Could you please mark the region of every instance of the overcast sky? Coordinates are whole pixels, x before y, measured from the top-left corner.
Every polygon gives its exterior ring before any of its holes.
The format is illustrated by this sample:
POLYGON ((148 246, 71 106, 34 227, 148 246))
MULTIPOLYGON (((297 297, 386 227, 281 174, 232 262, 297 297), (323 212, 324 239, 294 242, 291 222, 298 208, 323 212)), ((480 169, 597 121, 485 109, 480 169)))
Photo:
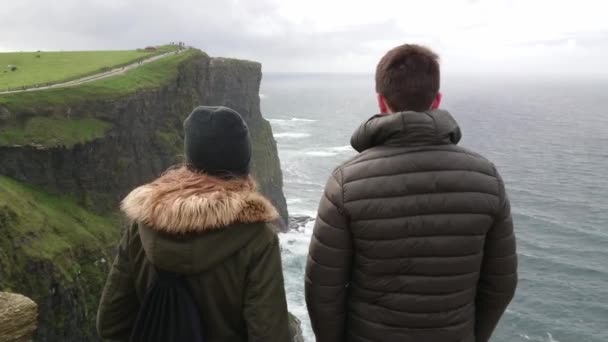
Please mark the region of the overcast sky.
POLYGON ((0 51, 126 49, 180 40, 216 56, 234 57, 260 61, 265 71, 308 72, 373 72, 377 62, 387 49, 406 42, 424 43, 441 54, 443 72, 466 73, 529 73, 608 74, 608 0, 519 0, 515 1, 499 0, 304 0, 51 0, 16 0, 2 2, 0 9, 0 51))

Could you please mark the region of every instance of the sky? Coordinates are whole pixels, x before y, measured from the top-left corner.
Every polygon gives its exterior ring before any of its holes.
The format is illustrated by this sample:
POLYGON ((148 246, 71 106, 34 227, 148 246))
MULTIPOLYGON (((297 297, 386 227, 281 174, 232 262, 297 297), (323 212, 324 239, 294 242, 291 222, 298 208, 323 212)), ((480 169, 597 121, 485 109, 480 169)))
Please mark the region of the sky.
POLYGON ((343 0, 83 0, 19 0, 3 2, 0 8, 0 51, 129 49, 175 41, 183 41, 212 55, 260 61, 267 72, 344 72, 373 73, 377 62, 388 49, 404 43, 425 44, 440 54, 443 71, 449 73, 486 74, 490 73, 523 74, 608 75, 608 0, 375 0, 371 1, 343 0))

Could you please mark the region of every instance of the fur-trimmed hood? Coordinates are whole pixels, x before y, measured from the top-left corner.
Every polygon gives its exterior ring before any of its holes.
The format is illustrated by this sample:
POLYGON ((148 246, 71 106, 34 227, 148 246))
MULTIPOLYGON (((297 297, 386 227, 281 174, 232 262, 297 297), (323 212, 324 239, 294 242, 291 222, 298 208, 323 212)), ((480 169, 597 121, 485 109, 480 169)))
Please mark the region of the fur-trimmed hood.
POLYGON ((122 202, 121 208, 129 219, 146 225, 153 229, 163 232, 175 234, 197 232, 219 229, 237 223, 273 222, 279 216, 276 210, 269 201, 256 191, 256 186, 252 178, 226 180, 190 171, 185 166, 167 172, 159 178, 150 183, 139 187, 132 191, 122 202))
POLYGON ((136 230, 147 259, 158 268, 182 274, 194 274, 208 270, 239 252, 266 243, 276 237, 272 225, 268 224, 278 218, 278 213, 268 200, 256 191, 256 186, 252 179, 241 179, 225 180, 189 171, 185 166, 169 171, 154 181, 132 191, 122 202, 122 209, 136 225, 136 230))

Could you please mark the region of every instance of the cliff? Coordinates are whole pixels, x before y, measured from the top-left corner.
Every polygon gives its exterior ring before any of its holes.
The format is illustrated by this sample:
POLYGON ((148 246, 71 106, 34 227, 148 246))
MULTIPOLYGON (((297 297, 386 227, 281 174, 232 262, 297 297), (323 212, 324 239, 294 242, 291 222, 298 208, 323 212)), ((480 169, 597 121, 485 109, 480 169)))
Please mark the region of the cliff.
POLYGON ((282 190, 282 175, 270 124, 261 116, 259 98, 261 67, 259 63, 211 57, 195 49, 161 64, 154 63, 112 80, 112 90, 94 85, 0 96, 0 291, 17 292, 32 298, 39 306, 39 323, 34 339, 45 341, 76 341, 95 340, 94 324, 99 296, 120 235, 120 217, 117 213, 118 203, 131 189, 156 177, 169 167, 181 161, 182 145, 182 121, 196 105, 225 105, 239 111, 250 126, 253 142, 253 172, 262 192, 271 199, 283 217, 287 219, 287 209, 282 190))
MULTIPOLYGON (((66 126, 72 125, 77 130, 83 131, 93 124, 96 131, 89 141, 74 143, 67 133, 38 144, 10 146, 0 144, 0 174, 32 185, 51 193, 67 194, 86 207, 103 214, 116 210, 118 203, 129 190, 156 177, 170 166, 179 162, 182 151, 182 121, 196 105, 224 105, 233 108, 244 116, 251 129, 254 146, 253 171, 263 193, 272 200, 285 220, 287 216, 286 202, 282 192, 282 176, 276 146, 269 123, 262 116, 260 110, 259 89, 261 78, 261 67, 260 63, 212 57, 197 51, 177 65, 176 73, 164 84, 157 88, 140 90, 122 97, 107 97, 79 98, 72 103, 67 93, 67 102, 49 103, 36 98, 36 93, 26 94, 33 98, 29 104, 19 101, 0 102, 0 126, 30 126, 43 119, 42 130, 49 126, 62 126, 63 131, 70 131, 66 126)), ((4 96, 25 97, 22 94, 4 96)))
POLYGON ((38 304, 39 311, 38 328, 35 334, 36 340, 45 341, 89 341, 95 339, 94 325, 98 300, 113 257, 113 249, 120 236, 120 226, 108 218, 96 215, 76 204, 68 198, 55 195, 51 195, 6 177, 0 176, 0 291, 21 293, 31 298, 38 304))

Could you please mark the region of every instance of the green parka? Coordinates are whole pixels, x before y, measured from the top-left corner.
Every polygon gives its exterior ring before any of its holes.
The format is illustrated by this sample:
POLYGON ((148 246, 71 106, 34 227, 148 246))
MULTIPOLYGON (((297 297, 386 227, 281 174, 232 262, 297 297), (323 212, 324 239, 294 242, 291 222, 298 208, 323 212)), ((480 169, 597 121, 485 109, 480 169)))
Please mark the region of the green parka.
POLYGON ((211 342, 228 341, 288 342, 288 319, 278 239, 270 223, 278 217, 276 211, 266 199, 256 192, 254 183, 249 179, 227 181, 189 171, 184 167, 169 172, 153 182, 136 189, 127 196, 122 204, 123 211, 134 222, 124 235, 102 295, 97 320, 98 332, 102 338, 114 340, 128 340, 142 299, 148 287, 156 278, 155 268, 161 269, 185 275, 193 296, 199 306, 207 340, 211 342))

